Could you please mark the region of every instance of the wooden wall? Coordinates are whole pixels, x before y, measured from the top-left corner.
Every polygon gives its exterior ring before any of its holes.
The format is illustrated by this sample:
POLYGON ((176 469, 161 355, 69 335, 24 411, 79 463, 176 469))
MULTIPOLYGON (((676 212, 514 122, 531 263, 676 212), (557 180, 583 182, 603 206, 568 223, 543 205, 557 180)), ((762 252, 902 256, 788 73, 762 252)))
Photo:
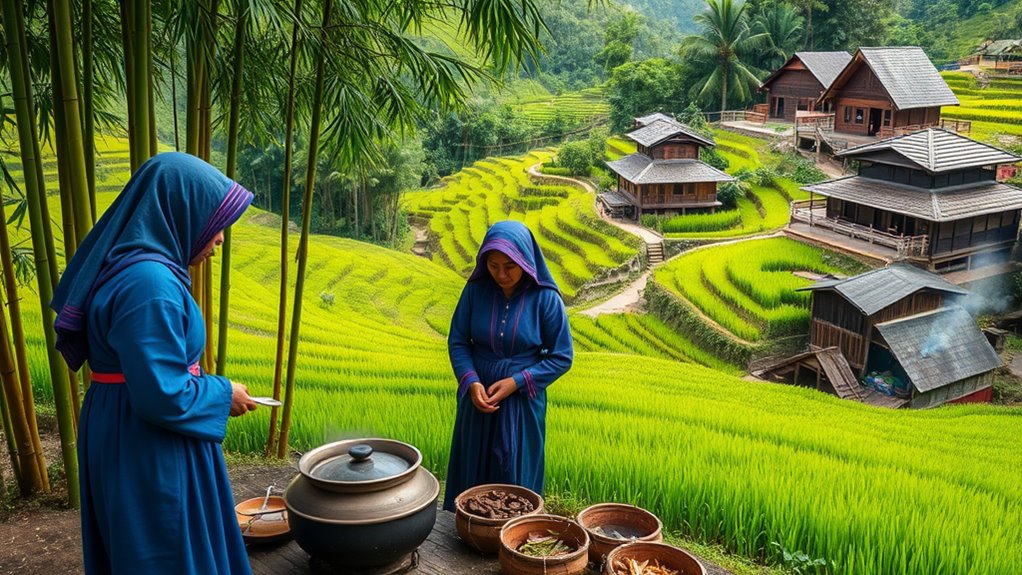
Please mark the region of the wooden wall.
POLYGON ((770 107, 770 118, 781 118, 791 121, 795 120, 796 110, 812 110, 816 101, 825 89, 822 85, 801 63, 796 61, 797 66, 790 65, 780 73, 768 84, 763 87, 768 93, 768 100, 770 107), (778 98, 783 98, 783 109, 779 109, 778 98))
POLYGON ((914 409, 934 407, 965 397, 972 395, 981 390, 991 387, 993 383, 993 372, 987 372, 973 377, 958 381, 942 387, 923 393, 914 390, 910 405, 914 409))

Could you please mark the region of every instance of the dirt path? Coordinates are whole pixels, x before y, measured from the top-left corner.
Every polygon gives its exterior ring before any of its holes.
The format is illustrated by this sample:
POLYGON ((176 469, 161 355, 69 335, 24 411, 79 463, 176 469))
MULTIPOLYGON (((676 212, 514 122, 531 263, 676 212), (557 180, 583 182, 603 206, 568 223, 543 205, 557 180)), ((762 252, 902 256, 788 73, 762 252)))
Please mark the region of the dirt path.
POLYGON ((652 272, 651 270, 647 270, 636 280, 627 286, 609 299, 603 302, 580 312, 583 315, 594 317, 604 314, 626 313, 635 311, 641 299, 643 291, 652 272))
POLYGON ((429 257, 427 246, 428 246, 428 230, 421 226, 413 224, 412 223, 411 228, 414 234, 415 242, 412 247, 411 250, 413 254, 428 259, 429 257))

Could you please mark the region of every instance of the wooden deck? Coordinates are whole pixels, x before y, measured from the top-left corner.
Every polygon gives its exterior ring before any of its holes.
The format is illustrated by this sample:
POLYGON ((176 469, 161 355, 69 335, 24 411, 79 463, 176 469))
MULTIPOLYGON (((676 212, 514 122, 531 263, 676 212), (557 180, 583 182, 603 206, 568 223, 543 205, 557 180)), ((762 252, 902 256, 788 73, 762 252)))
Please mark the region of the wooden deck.
MULTIPOLYGON (((483 555, 463 543, 457 535, 453 513, 440 510, 438 514, 437 521, 432 532, 417 552, 417 566, 408 573, 415 575, 500 575, 500 569, 497 557, 483 555)), ((249 546, 249 557, 253 575, 336 575, 310 565, 310 557, 292 540, 281 543, 262 546, 249 546)), ((290 466, 261 466, 239 466, 231 469, 231 478, 235 502, 264 495, 268 485, 284 488, 298 472, 290 466)), ((731 572, 700 558, 705 568, 706 575, 733 575, 731 572)), ((595 571, 590 571, 588 575, 600 575, 595 571)))

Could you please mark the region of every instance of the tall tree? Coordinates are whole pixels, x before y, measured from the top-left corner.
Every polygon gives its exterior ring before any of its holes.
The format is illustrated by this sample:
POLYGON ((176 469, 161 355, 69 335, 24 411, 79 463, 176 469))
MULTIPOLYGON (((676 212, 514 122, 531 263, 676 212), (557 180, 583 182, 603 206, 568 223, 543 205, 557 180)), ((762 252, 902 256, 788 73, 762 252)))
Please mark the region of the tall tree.
POLYGON ((698 97, 705 100, 712 95, 719 94, 721 111, 726 110, 730 88, 743 101, 749 100, 752 93, 758 86, 757 70, 747 63, 754 51, 761 49, 768 43, 767 33, 755 33, 751 30, 745 13, 746 7, 744 0, 707 0, 708 9, 695 16, 695 21, 701 30, 700 34, 686 37, 682 45, 694 59, 713 64, 712 71, 699 85, 698 97))
POLYGON ((759 60, 765 68, 772 70, 777 68, 801 47, 803 32, 803 19, 790 4, 778 1, 774 1, 763 7, 755 17, 753 27, 754 32, 767 34, 769 41, 769 50, 765 51, 759 60))

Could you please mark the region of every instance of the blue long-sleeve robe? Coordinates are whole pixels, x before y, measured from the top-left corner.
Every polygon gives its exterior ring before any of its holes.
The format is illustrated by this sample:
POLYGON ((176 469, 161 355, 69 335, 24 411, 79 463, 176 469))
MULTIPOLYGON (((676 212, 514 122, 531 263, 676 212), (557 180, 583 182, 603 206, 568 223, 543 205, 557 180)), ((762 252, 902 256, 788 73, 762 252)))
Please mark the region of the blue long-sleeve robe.
POLYGON ((545 420, 547 401, 546 388, 570 368, 573 355, 572 342, 565 308, 558 291, 540 286, 524 275, 520 288, 508 300, 493 280, 485 276, 466 284, 453 316, 448 340, 450 360, 459 384, 458 403, 445 491, 444 509, 453 510, 455 498, 465 489, 485 483, 507 483, 521 485, 539 493, 543 493, 544 469, 545 420), (502 402, 496 413, 486 414, 477 410, 467 392, 470 384, 478 380, 485 388, 505 377, 513 377, 518 390, 502 402))
POLYGON ((233 509, 233 500, 220 443, 225 436, 233 389, 225 377, 192 373, 205 345, 204 319, 184 284, 163 264, 145 260, 129 266, 103 285, 95 294, 88 309, 89 365, 97 373, 124 373, 124 384, 93 383, 86 395, 81 414, 78 449, 83 500, 81 507, 86 574, 249 574, 250 566, 233 509))

